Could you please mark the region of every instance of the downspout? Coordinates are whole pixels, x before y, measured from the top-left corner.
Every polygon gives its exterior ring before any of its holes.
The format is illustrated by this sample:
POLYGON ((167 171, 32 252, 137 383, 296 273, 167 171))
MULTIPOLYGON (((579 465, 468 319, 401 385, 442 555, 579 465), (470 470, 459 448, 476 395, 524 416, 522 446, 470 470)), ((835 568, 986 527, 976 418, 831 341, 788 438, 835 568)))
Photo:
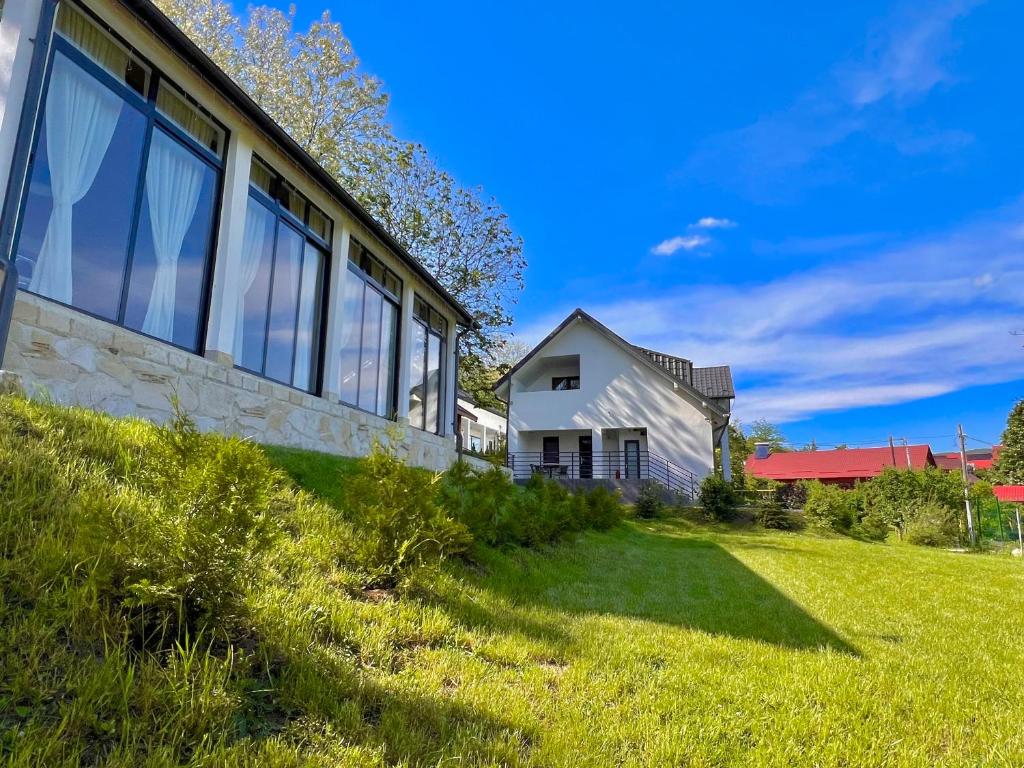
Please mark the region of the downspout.
POLYGON ((14 247, 18 224, 18 216, 27 183, 36 126, 42 99, 45 65, 50 49, 58 0, 42 0, 32 55, 8 183, 0 216, 0 370, 3 365, 3 359, 9 333, 17 291, 18 274, 14 256, 14 247))

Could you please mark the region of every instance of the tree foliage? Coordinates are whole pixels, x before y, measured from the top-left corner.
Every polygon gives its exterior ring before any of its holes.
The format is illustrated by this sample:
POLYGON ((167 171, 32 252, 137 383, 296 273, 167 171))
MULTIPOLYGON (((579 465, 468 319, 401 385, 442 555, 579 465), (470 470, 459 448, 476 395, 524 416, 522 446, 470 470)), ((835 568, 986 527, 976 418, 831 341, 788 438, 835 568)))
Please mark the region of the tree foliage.
POLYGON ((288 13, 266 6, 250 6, 243 18, 225 0, 157 0, 159 6, 280 125, 339 182, 474 315, 480 327, 463 337, 464 352, 486 352, 500 340, 502 330, 512 325, 511 311, 522 289, 525 265, 522 240, 512 230, 505 213, 480 187, 463 187, 437 165, 423 146, 396 139, 387 120, 388 97, 378 79, 361 71, 359 60, 341 26, 326 13, 305 31, 296 30, 294 8, 288 13))
POLYGON ((750 452, 753 452, 756 443, 767 443, 773 452, 783 452, 788 450, 786 437, 779 427, 764 419, 752 421, 746 437, 750 452))
POLYGON ((1007 424, 1002 436, 1002 446, 992 474, 996 483, 1016 485, 1024 484, 1024 400, 1020 400, 1014 406, 1008 415, 1007 424))

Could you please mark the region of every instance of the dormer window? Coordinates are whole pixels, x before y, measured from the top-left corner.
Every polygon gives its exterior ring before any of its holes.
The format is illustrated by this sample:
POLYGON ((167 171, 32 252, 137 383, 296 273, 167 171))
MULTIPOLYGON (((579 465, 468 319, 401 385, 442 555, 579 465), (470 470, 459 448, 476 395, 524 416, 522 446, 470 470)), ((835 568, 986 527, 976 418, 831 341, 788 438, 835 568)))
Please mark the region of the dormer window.
POLYGON ((580 386, 580 376, 557 376, 552 378, 552 384, 551 389, 555 391, 579 390, 580 386))

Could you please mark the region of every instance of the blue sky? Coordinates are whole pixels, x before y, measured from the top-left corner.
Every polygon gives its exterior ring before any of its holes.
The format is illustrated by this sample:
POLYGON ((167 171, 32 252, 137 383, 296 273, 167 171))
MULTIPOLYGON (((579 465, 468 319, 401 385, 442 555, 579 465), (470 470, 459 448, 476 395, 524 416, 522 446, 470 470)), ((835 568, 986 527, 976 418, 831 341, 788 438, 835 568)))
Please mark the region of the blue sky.
POLYGON ((1024 63, 1024 4, 1008 0, 981 2, 852 3, 756 2, 598 4, 376 3, 300 0, 297 17, 303 25, 327 7, 343 25, 366 69, 381 78, 392 97, 391 116, 397 135, 424 143, 462 183, 481 185, 501 202, 525 242, 529 266, 515 330, 526 342, 538 339, 578 305, 635 343, 690 357, 697 365, 731 363, 738 386, 736 411, 743 422, 763 417, 779 422, 793 443, 874 443, 891 434, 950 450, 957 421, 979 440, 997 440, 1012 402, 1024 394, 1024 339, 1009 332, 1024 328, 1024 103, 1019 95, 1024 63))

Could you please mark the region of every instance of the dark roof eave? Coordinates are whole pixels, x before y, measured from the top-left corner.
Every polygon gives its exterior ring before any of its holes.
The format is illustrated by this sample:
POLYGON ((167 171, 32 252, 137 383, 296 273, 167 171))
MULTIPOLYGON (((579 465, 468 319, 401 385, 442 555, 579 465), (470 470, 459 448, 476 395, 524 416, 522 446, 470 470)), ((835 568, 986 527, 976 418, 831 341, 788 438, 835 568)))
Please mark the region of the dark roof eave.
POLYGON ((479 324, 462 304, 410 253, 349 193, 242 89, 229 75, 222 70, 179 28, 149 0, 120 0, 121 4, 131 11, 159 37, 169 43, 174 52, 192 66, 249 119, 275 142, 319 184, 340 201, 345 208, 376 237, 397 255, 442 298, 459 314, 460 325, 478 329, 479 324))

